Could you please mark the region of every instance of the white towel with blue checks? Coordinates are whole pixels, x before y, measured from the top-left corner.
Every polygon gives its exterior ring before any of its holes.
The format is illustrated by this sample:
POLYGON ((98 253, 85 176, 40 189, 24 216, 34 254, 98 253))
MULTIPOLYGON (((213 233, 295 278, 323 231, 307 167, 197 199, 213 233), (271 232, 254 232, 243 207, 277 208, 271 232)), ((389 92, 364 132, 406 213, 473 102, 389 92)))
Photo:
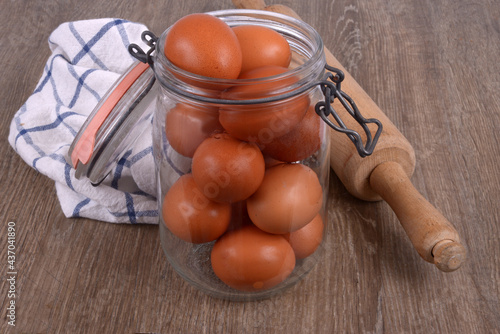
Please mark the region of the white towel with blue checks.
POLYGON ((119 77, 134 61, 127 50, 129 43, 135 43, 144 49, 149 49, 141 40, 141 33, 148 28, 141 24, 118 19, 97 19, 93 20, 70 22, 62 24, 49 36, 49 45, 52 53, 46 64, 41 78, 33 93, 15 115, 10 126, 9 142, 25 162, 41 173, 54 180, 58 198, 65 216, 70 217, 85 217, 108 222, 121 223, 157 223, 158 210, 155 195, 154 167, 150 136, 143 136, 131 149, 126 152, 106 180, 97 187, 93 187, 87 179, 77 180, 74 176, 74 170, 66 160, 69 148, 75 136, 91 112, 106 92, 119 77))

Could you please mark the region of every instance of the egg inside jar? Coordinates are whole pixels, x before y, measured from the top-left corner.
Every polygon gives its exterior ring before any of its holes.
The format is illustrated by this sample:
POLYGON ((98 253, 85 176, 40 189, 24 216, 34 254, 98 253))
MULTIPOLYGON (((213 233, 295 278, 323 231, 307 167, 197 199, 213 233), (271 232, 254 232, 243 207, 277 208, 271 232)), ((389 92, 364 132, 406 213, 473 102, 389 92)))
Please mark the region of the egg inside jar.
POLYGON ((178 89, 161 89, 155 120, 156 135, 162 138, 161 145, 155 145, 162 221, 160 228, 163 248, 171 264, 186 280, 205 291, 219 297, 242 300, 250 295, 265 297, 294 283, 312 269, 322 244, 326 219, 325 202, 328 190, 328 144, 326 127, 315 112, 314 106, 321 98, 321 92, 314 88, 287 95, 323 73, 324 59, 311 61, 311 57, 322 54, 321 42, 312 46, 301 41, 308 39, 286 25, 286 19, 268 13, 231 11, 229 16, 221 12, 192 14, 180 19, 159 38, 161 54, 154 65, 165 64, 164 73, 178 89))

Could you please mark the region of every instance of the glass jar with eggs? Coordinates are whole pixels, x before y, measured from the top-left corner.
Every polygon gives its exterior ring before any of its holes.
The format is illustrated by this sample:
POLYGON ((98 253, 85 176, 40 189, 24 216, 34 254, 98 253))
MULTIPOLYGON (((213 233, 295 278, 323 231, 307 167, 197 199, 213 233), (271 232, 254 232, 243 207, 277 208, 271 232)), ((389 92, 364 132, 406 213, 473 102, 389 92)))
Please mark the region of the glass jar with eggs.
MULTIPOLYGON (((168 261, 180 276, 199 289, 213 296, 233 300, 253 300, 269 297, 297 283, 315 266, 324 251, 323 241, 327 227, 327 200, 329 180, 329 126, 348 135, 354 143, 357 133, 345 128, 330 104, 335 97, 342 99, 345 108, 349 97, 339 89, 343 73, 326 65, 322 40, 313 28, 301 21, 281 14, 254 10, 224 10, 185 16, 157 37, 150 32, 143 32, 143 39, 151 49, 146 52, 133 43, 128 50, 139 60, 116 84, 91 116, 71 148, 73 165, 80 161, 75 173, 77 177, 84 175, 97 185, 125 147, 149 125, 153 114, 152 131, 161 245, 168 261), (88 144, 93 135, 96 143, 88 144)), ((354 118, 357 112, 349 111, 354 118)))
POLYGON ((236 300, 246 300, 268 297, 296 283, 313 268, 321 254, 327 219, 326 201, 328 192, 329 162, 329 144, 327 126, 316 113, 315 105, 325 99, 318 85, 308 85, 321 79, 326 68, 322 41, 314 30, 302 22, 282 15, 259 11, 228 10, 187 16, 178 21, 158 38, 154 60, 155 75, 161 84, 154 118, 153 131, 159 204, 161 208, 160 227, 161 243, 169 262, 182 277, 198 288, 214 296, 236 300))

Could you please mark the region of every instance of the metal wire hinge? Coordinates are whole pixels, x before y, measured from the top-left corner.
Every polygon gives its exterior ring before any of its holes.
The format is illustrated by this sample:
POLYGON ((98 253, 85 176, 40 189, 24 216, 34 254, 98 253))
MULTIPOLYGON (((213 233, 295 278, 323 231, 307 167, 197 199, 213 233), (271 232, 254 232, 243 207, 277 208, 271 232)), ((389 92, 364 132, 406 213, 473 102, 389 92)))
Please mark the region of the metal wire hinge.
POLYGON ((154 67, 154 63, 152 55, 156 48, 156 45, 158 38, 155 34, 150 31, 145 30, 141 35, 141 38, 143 42, 147 44, 151 48, 145 53, 138 45, 133 43, 129 45, 128 50, 131 55, 135 58, 144 63, 148 63, 152 69, 154 67))
POLYGON ((326 72, 324 80, 319 83, 325 97, 325 101, 318 102, 315 107, 316 112, 330 127, 339 132, 346 134, 355 146, 358 153, 361 157, 365 157, 371 155, 382 132, 383 127, 381 122, 377 119, 372 118, 368 119, 364 118, 359 111, 354 101, 346 93, 341 90, 341 83, 344 79, 344 73, 339 69, 326 65, 325 68, 330 72, 326 72), (364 144, 360 134, 350 128, 349 130, 332 106, 335 98, 337 98, 344 108, 356 121, 362 128, 366 136, 366 144, 364 144), (377 130, 374 137, 366 124, 373 123, 377 125, 377 130), (338 124, 333 123, 329 118, 330 114, 338 124))

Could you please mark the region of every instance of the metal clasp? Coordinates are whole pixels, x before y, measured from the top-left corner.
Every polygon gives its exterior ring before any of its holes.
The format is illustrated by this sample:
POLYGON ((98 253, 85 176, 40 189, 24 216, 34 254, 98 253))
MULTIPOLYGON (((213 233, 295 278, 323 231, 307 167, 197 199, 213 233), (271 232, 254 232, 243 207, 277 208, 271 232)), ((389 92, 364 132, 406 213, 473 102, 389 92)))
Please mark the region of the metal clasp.
POLYGON ((368 119, 364 118, 359 111, 354 101, 346 93, 341 90, 341 83, 344 79, 344 73, 339 69, 326 65, 325 67, 329 72, 325 74, 325 79, 319 83, 326 100, 318 102, 315 107, 316 113, 333 129, 339 132, 345 133, 354 144, 358 153, 361 157, 365 157, 371 155, 382 132, 383 127, 381 122, 377 119, 372 118, 368 119), (346 110, 356 121, 362 128, 366 135, 366 144, 364 144, 360 134, 352 129, 348 129, 336 111, 333 109, 332 104, 336 97, 346 110), (366 124, 373 123, 377 125, 377 130, 374 137, 366 124), (334 124, 327 116, 332 115, 338 125, 334 124))
POLYGON ((141 38, 143 42, 147 44, 151 48, 145 53, 138 45, 133 43, 129 45, 128 50, 131 55, 141 62, 149 64, 151 68, 154 68, 154 63, 152 55, 156 48, 156 45, 158 38, 155 34, 150 31, 146 30, 141 34, 141 38))

